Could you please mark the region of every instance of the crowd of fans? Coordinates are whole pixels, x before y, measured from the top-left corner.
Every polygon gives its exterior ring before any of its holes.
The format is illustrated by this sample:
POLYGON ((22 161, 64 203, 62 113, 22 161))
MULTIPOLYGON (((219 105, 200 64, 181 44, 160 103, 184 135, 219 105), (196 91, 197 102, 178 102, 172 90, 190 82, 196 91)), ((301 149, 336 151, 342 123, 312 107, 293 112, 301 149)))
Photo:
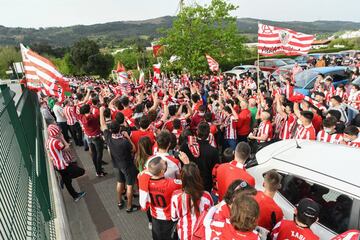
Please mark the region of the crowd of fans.
POLYGON ((281 177, 275 170, 264 174, 264 191, 255 189, 255 180, 245 169, 254 160, 256 151, 276 141, 291 139, 299 139, 345 145, 349 147, 360 147, 360 113, 349 115, 349 109, 360 110, 360 87, 351 84, 334 87, 331 78, 319 75, 309 97, 294 93, 293 76, 283 76, 281 81, 264 81, 260 85, 250 74, 241 79, 230 78, 223 76, 202 76, 191 79, 185 76, 174 78, 164 78, 156 84, 150 81, 146 84, 133 86, 129 92, 122 92, 115 85, 90 79, 73 79, 73 94, 63 102, 42 96, 41 111, 48 124, 48 147, 54 164, 71 196, 77 201, 84 196, 84 192, 76 192, 72 186, 74 160, 70 144, 70 135, 74 145, 83 147, 90 152, 97 178, 105 176, 103 154, 110 154, 117 180, 118 207, 129 213, 142 209, 147 212, 153 239, 259 239, 259 234, 265 234, 271 239, 320 239, 308 228, 319 219, 319 206, 314 200, 307 198, 300 200, 296 208, 294 219, 284 220, 282 210, 273 199, 281 184, 281 177), (140 206, 134 204, 133 199, 138 193, 140 206))

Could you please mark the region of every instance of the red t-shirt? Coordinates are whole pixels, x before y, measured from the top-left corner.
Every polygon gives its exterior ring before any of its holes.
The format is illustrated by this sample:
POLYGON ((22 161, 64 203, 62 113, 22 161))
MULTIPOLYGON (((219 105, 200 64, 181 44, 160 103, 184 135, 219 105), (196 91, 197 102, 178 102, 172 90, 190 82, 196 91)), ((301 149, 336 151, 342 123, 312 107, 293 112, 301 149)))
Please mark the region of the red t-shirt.
POLYGON ((155 142, 155 138, 154 133, 150 131, 136 130, 131 132, 131 137, 130 135, 131 140, 134 144, 136 146, 136 150, 138 147, 138 143, 140 139, 141 138, 146 136, 150 138, 152 144, 156 143, 155 142))
POLYGON ((89 114, 88 116, 84 115, 81 116, 80 121, 83 128, 85 134, 90 138, 101 136, 102 133, 100 129, 99 115, 93 114, 89 114))
POLYGON ((233 181, 237 180, 241 180, 245 181, 250 185, 254 187, 255 185, 255 179, 248 173, 246 171, 242 165, 234 160, 228 163, 221 164, 216 168, 214 168, 213 173, 214 179, 219 197, 219 201, 221 201, 226 192, 228 188, 232 183, 233 181))
POLYGON ((243 111, 242 109, 238 116, 237 127, 237 135, 240 136, 245 136, 249 134, 251 130, 251 113, 248 109, 244 109, 243 111))
POLYGON ((217 126, 213 124, 211 124, 210 127, 210 133, 214 135, 217 133, 217 126))
POLYGON ((190 128, 192 130, 196 130, 197 127, 200 122, 204 120, 204 116, 200 116, 199 114, 195 114, 191 119, 190 128))
POLYGON ((287 220, 283 220, 276 224, 276 225, 272 231, 271 234, 271 239, 274 240, 285 240, 283 239, 290 240, 300 240, 298 239, 307 240, 319 240, 320 238, 312 232, 310 228, 303 228, 298 226, 294 221, 287 220))
POLYGON ((206 239, 217 240, 215 239, 224 240, 260 240, 259 234, 255 231, 253 231, 243 232, 235 229, 231 224, 226 222, 212 221, 206 232, 208 233, 207 236, 211 233, 211 234, 210 238, 206 238, 206 239))
POLYGON ((111 116, 112 120, 115 120, 116 116, 117 113, 121 111, 117 109, 111 109, 111 116))
POLYGON ((169 131, 170 132, 172 132, 174 130, 173 125, 173 119, 171 119, 166 122, 164 124, 163 128, 169 131))
POLYGON ((323 120, 320 115, 316 114, 315 113, 312 121, 312 123, 315 129, 316 133, 317 133, 321 130, 322 126, 322 124, 323 120))
POLYGON ((120 111, 121 112, 122 112, 125 117, 125 118, 129 118, 130 119, 131 118, 133 114, 133 110, 131 108, 127 108, 120 111))
POLYGON ((260 208, 260 213, 258 221, 258 226, 265 228, 270 231, 273 227, 271 218, 273 211, 275 214, 276 220, 274 224, 275 224, 283 219, 283 214, 282 210, 276 203, 272 198, 266 195, 261 191, 258 191, 256 197, 255 195, 255 200, 256 200, 260 208))

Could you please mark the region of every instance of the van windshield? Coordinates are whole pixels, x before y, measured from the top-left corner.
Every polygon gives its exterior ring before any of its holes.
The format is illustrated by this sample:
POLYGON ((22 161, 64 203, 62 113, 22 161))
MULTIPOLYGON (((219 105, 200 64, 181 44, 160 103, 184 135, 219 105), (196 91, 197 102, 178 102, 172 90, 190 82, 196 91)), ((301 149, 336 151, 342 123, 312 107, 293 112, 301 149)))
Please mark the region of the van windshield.
POLYGON ((303 88, 313 79, 319 74, 319 72, 312 70, 307 70, 302 72, 301 72, 296 75, 295 76, 295 87, 299 88, 303 88))

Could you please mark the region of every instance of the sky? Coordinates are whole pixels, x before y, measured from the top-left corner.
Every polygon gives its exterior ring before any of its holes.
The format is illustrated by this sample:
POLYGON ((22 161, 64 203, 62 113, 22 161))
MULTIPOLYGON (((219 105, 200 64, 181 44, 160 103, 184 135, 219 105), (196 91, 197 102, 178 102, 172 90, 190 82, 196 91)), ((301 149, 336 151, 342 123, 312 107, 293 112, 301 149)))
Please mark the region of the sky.
MULTIPOLYGON (((86 25, 116 21, 133 20, 141 20, 159 17, 167 15, 174 16, 178 12, 179 0, 0 0, 0 25, 11 27, 35 27, 68 26, 82 24, 86 25)), ((239 17, 248 17, 271 20, 288 21, 342 20, 360 22, 360 15, 357 10, 360 8, 360 0, 345 0, 341 1, 337 0, 227 0, 239 6, 238 10, 234 11, 233 15, 239 17)), ((200 4, 210 3, 212 0, 184 0, 187 5, 196 2, 200 4)))

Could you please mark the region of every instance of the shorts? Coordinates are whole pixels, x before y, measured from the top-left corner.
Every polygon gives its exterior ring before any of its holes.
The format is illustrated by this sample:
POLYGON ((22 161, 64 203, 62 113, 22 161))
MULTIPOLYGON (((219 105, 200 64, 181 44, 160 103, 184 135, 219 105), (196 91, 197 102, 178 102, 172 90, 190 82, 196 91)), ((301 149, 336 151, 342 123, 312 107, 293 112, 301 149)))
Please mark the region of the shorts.
POLYGON ((117 182, 122 183, 126 183, 126 185, 133 186, 135 183, 137 176, 137 170, 135 166, 131 166, 127 168, 115 168, 115 173, 117 180, 117 182))

